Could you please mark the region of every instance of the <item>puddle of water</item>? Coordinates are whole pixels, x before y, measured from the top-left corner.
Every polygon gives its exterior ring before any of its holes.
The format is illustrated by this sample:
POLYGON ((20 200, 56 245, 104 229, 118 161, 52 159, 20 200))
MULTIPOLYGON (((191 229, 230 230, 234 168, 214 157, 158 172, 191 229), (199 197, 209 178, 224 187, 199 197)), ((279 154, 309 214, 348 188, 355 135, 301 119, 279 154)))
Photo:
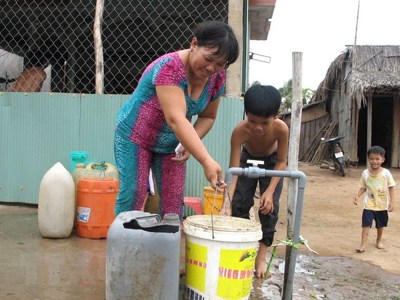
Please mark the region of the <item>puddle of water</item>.
MULTIPOLYGON (((301 255, 297 258, 295 269, 295 273, 298 274, 315 275, 315 271, 311 271, 305 268, 303 268, 304 264, 310 263, 310 259, 308 257, 301 255)), ((279 264, 279 271, 283 274, 284 274, 285 266, 285 261, 283 260, 281 260, 279 264)))

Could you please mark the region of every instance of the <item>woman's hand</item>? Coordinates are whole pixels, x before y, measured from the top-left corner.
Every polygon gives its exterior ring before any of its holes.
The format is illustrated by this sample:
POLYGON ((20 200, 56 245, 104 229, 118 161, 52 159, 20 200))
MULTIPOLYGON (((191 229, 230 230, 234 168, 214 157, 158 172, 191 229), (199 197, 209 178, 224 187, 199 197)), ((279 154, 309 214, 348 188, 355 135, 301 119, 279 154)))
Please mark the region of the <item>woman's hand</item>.
POLYGON ((179 143, 175 150, 176 155, 171 159, 178 162, 183 162, 188 160, 190 156, 190 153, 179 143))
POLYGON ((206 179, 209 181, 213 189, 218 189, 219 191, 223 191, 223 190, 226 186, 223 179, 222 170, 221 166, 213 159, 210 157, 202 163, 203 168, 206 179))

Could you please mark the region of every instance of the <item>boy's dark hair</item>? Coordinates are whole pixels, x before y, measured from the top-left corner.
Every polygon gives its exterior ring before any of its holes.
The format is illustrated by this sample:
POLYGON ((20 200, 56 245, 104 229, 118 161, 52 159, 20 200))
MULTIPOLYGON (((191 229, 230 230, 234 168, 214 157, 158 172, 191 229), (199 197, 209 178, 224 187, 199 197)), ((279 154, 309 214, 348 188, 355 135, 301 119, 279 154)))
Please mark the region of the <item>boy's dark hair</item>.
POLYGON ((194 32, 194 35, 196 38, 199 46, 204 47, 217 48, 218 50, 213 54, 217 56, 226 54, 227 56, 226 64, 225 68, 227 68, 237 60, 239 53, 239 45, 235 34, 232 28, 227 24, 221 21, 206 21, 199 24, 197 28, 194 32))
POLYGON ((369 157, 370 154, 377 154, 383 156, 381 157, 385 157, 385 153, 386 153, 383 147, 379 146, 374 146, 370 147, 367 151, 367 156, 369 157))
POLYGON ((246 113, 250 113, 257 116, 267 117, 271 116, 275 116, 279 111, 281 103, 281 96, 279 92, 275 87, 268 85, 252 85, 246 92, 244 96, 244 108, 246 113))

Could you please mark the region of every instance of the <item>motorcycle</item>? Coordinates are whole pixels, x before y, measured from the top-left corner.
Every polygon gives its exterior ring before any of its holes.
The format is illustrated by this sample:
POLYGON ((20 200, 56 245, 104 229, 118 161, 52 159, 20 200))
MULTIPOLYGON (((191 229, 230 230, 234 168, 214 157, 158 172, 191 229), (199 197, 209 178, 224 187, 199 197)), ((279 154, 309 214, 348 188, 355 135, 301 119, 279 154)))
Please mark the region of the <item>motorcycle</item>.
POLYGON ((344 152, 342 147, 339 141, 345 137, 335 137, 330 139, 321 138, 321 143, 323 143, 327 145, 329 152, 330 157, 333 163, 333 167, 330 169, 334 171, 334 172, 339 171, 344 178, 345 174, 345 170, 344 169, 345 165, 344 156, 344 152))

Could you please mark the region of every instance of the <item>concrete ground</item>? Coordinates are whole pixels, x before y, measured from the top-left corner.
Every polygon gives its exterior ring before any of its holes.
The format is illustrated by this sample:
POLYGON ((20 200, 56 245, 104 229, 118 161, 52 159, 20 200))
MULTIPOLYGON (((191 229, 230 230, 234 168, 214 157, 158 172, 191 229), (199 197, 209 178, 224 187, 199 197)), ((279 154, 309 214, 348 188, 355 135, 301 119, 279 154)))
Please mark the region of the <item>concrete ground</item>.
POLYGON ((38 226, 37 208, 13 205, 0 205, 0 299, 104 299, 105 293, 105 261, 106 239, 95 240, 77 237, 74 233, 67 239, 46 239, 41 237, 38 226))
MULTIPOLYGON (((0 299, 11 300, 29 299, 36 300, 82 300, 80 299, 91 300, 105 299, 106 284, 105 279, 106 251, 107 239, 90 239, 77 236, 74 229, 69 237, 64 239, 53 239, 43 238, 39 231, 37 206, 22 205, 5 203, 0 203, 0 299)), ((254 280, 252 293, 248 299, 280 299, 280 284, 283 280, 282 276, 277 276, 278 283, 272 283, 276 288, 275 297, 265 296, 265 281, 254 280)), ((185 236, 182 230, 182 235, 180 251, 180 268, 184 273, 185 265, 185 236)), ((183 274, 180 278, 179 293, 179 300, 185 299, 185 278, 183 274)), ((142 272, 155 272, 156 270, 145 270, 142 272)))
MULTIPOLYGON (((391 222, 385 234, 387 248, 383 251, 373 248, 374 239, 372 234, 368 251, 362 255, 354 254, 354 249, 359 243, 359 215, 351 201, 346 201, 358 183, 359 174, 353 175, 350 169, 345 178, 332 175, 325 176, 325 171, 311 165, 307 171, 308 180, 301 233, 308 239, 312 248, 320 253, 317 255, 300 246, 293 289, 293 300, 322 299, 400 299, 400 284, 398 253, 399 245, 396 237, 399 221, 398 209, 390 216, 391 222)), ((46 239, 41 237, 38 226, 37 207, 0 204, 0 299, 11 300, 48 300, 76 300, 100 300, 105 298, 105 269, 107 240, 80 238, 73 232, 68 239, 46 239)), ((272 277, 266 280, 254 279, 249 300, 280 300, 283 287, 284 247, 278 247, 277 256, 272 265, 272 277)), ((284 214, 277 226, 276 240, 286 240, 286 225, 284 214)), ((180 268, 184 268, 184 239, 182 239, 180 268)), ((396 182, 400 182, 400 171, 393 170, 396 182)), ((184 275, 180 283, 180 294, 184 294, 184 275)), ((156 273, 157 268, 143 271, 156 273)), ((149 289, 154 287, 149 280, 149 289)), ((286 199, 284 192, 281 199, 286 199)), ((280 212, 285 212, 284 205, 280 212)))
MULTIPOLYGON (((77 236, 74 229, 70 237, 63 239, 53 239, 43 238, 39 232, 38 219, 38 210, 35 206, 0 203, 0 299, 11 300, 64 300, 94 300, 105 299, 105 274, 107 240, 83 238, 77 236)), ((185 238, 182 230, 180 269, 184 271, 185 258, 184 254, 185 246, 185 238)), ((185 284, 185 278, 182 274, 180 281, 179 295, 180 299, 184 299, 185 284)), ((153 272, 156 270, 145 270, 142 272, 153 272)))
MULTIPOLYGON (((106 239, 91 239, 78 237, 74 230, 69 238, 61 239, 47 239, 42 237, 39 232, 37 211, 36 207, 0 204, 0 299, 14 300, 27 299, 43 300, 52 299, 57 300, 64 299, 68 300, 81 299, 105 299, 105 285, 106 239)), ((182 256, 181 263, 184 269, 184 260, 182 256)), ((184 239, 182 241, 182 250, 184 250, 184 239)))

